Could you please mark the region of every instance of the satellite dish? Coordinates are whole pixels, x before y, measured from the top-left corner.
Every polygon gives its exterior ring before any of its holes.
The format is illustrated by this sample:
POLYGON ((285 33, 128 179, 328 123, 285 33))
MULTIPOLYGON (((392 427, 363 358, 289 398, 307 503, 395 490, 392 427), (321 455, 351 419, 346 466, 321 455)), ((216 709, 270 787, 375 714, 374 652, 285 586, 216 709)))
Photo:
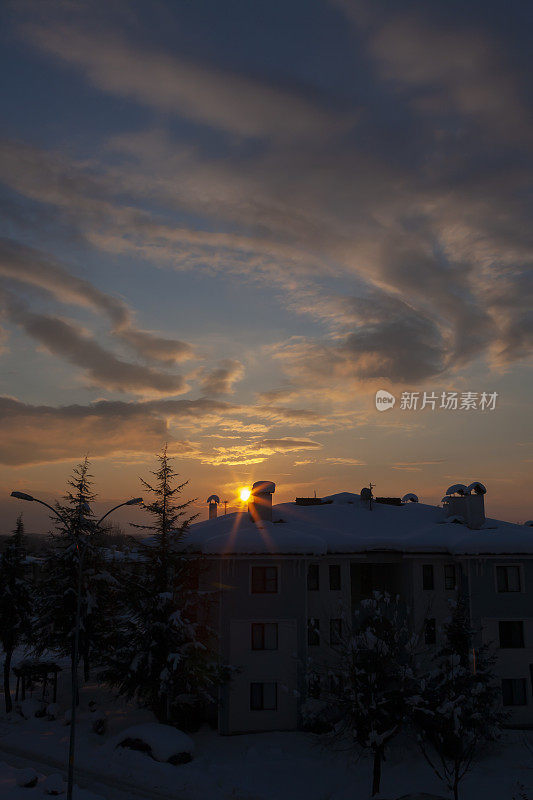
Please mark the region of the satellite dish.
POLYGON ((468 493, 473 493, 480 495, 486 494, 486 488, 481 482, 475 481, 470 484, 467 488, 468 493))
POLYGON ((528 520, 523 524, 526 526, 533 527, 533 520, 528 520))
POLYGON ((363 487, 360 493, 360 497, 363 501, 367 502, 371 500, 372 498, 372 494, 371 490, 367 487, 363 487))
POLYGON ((460 515, 455 514, 446 518, 445 522, 448 523, 463 524, 466 522, 465 521, 464 517, 460 515))
POLYGON ((213 494, 208 497, 206 502, 210 504, 212 503, 219 504, 220 502, 220 500, 218 496, 214 494, 213 494))
POLYGON ((452 495, 454 494, 465 495, 469 493, 469 488, 464 484, 458 483, 449 487, 446 491, 446 495, 452 495))
POLYGON ((419 499, 417 495, 413 493, 406 493, 402 498, 402 502, 404 503, 411 502, 416 503, 420 500, 419 499))

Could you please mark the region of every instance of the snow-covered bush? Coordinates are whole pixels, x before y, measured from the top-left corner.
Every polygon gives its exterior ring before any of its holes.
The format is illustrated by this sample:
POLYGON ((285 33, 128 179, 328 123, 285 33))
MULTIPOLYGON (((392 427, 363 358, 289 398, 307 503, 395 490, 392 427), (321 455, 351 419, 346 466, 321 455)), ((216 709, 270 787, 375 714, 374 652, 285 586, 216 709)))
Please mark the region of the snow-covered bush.
POLYGON ((43 792, 48 795, 55 796, 63 794, 65 790, 65 782, 63 778, 60 774, 55 773, 46 777, 43 783, 43 792))
POLYGON ((156 761, 167 762, 175 765, 191 762, 194 749, 194 743, 186 734, 171 726, 155 723, 143 723, 126 729, 112 739, 110 746, 116 747, 124 747, 145 752, 156 761))
POLYGON ((25 788, 31 788, 35 787, 38 781, 38 775, 33 768, 23 768, 16 771, 16 782, 17 786, 25 788))

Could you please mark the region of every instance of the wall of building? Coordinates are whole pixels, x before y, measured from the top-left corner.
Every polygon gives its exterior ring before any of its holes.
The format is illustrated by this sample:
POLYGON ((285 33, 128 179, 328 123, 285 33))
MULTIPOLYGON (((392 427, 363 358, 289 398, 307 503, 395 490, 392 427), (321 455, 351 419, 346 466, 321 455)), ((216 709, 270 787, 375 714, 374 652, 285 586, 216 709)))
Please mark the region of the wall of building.
POLYGON ((499 620, 522 620, 524 624, 524 648, 497 648, 496 670, 499 678, 523 678, 527 685, 527 704, 509 709, 512 724, 533 725, 533 605, 531 601, 533 582, 533 558, 511 559, 454 559, 444 554, 417 556, 407 554, 373 553, 319 557, 224 558, 213 564, 204 586, 221 587, 217 608, 221 658, 238 669, 230 685, 222 690, 219 724, 220 732, 225 734, 249 731, 295 729, 300 725, 299 709, 306 692, 305 678, 307 671, 314 671, 323 677, 334 671, 340 651, 330 640, 330 620, 341 619, 349 627, 354 604, 361 599, 353 596, 355 566, 366 564, 387 565, 402 599, 410 609, 411 624, 420 637, 420 665, 427 668, 443 641, 443 627, 451 613, 451 601, 456 600, 460 591, 468 593, 473 625, 481 631, 476 645, 491 641, 498 645, 499 620), (251 567, 274 565, 278 567, 278 591, 274 594, 254 594, 251 589, 251 567), (278 646, 276 650, 252 650, 251 625, 255 622, 275 622, 278 626, 278 646), (250 683, 277 683, 277 706, 275 710, 250 710, 250 683), (521 592, 497 592, 495 566, 519 563, 521 571, 521 592), (319 621, 319 644, 308 645, 308 622, 311 618, 319 621), (435 619, 436 639, 432 645, 425 644, 424 627, 426 619, 435 619), (340 565, 341 589, 330 588, 329 565, 340 565), (309 565, 318 564, 318 589, 308 589, 307 577, 309 565), (455 564, 456 587, 445 587, 445 566, 455 564), (433 566, 433 589, 424 588, 424 565, 433 566))
POLYGON ((219 626, 221 655, 224 661, 237 668, 231 683, 222 690, 219 730, 224 734, 252 731, 294 729, 298 727, 298 710, 301 691, 300 678, 305 657, 306 581, 305 563, 301 559, 272 557, 268 559, 223 558, 219 564, 219 582, 222 588, 219 597, 219 626), (273 622, 278 624, 278 646, 276 650, 252 651, 251 627, 254 622, 273 622), (252 710, 250 706, 250 684, 267 682, 277 684, 277 708, 273 710, 252 710), (274 594, 252 593, 251 574, 254 566, 276 566, 278 570, 278 591, 274 594))
POLYGON ((533 726, 533 559, 529 557, 512 558, 487 557, 483 558, 468 559, 467 570, 469 578, 471 614, 474 627, 480 631, 476 642, 491 645, 497 656, 495 670, 500 680, 511 679, 519 679, 525 682, 525 705, 506 706, 505 710, 510 713, 510 724, 533 726), (499 626, 500 621, 519 621, 523 622, 524 647, 500 648, 499 626), (520 579, 521 587, 519 592, 499 592, 496 579, 496 566, 516 566, 520 568, 520 579))

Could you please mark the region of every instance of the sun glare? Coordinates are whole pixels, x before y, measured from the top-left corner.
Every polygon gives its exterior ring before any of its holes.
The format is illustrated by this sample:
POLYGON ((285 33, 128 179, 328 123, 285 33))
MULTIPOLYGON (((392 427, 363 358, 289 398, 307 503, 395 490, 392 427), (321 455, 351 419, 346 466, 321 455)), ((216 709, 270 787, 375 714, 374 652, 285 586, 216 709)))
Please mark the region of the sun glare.
POLYGON ((243 488, 241 489, 240 490, 240 499, 242 502, 246 502, 249 498, 251 494, 250 490, 247 488, 243 488))

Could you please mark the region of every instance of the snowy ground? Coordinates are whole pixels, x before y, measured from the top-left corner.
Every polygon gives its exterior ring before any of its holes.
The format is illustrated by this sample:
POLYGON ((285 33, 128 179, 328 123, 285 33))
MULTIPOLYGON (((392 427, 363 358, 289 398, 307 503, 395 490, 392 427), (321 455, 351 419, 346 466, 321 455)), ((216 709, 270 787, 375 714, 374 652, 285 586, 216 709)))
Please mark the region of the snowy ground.
MULTIPOLYGON (((191 763, 175 766, 156 762, 146 754, 112 747, 111 739, 127 726, 153 720, 150 714, 114 700, 111 694, 94 684, 82 690, 79 723, 76 779, 80 787, 75 800, 95 800, 95 796, 109 800, 132 800, 139 798, 192 800, 368 800, 372 766, 366 757, 355 759, 346 752, 333 752, 323 746, 320 737, 298 732, 272 733, 222 737, 207 728, 193 735, 195 756, 191 763), (94 718, 106 716, 109 730, 103 737, 91 731, 94 718), (96 703, 96 711, 89 711, 90 700, 96 703)), ((69 727, 62 720, 64 705, 57 721, 36 718, 24 719, 14 712, 9 719, 0 715, 0 763, 0 792, 0 800, 35 800, 48 797, 43 790, 45 775, 63 773, 67 758, 69 727), (31 789, 17 787, 17 769, 33 766, 40 776, 37 785, 31 789)), ((463 783, 461 798, 467 800, 533 800, 533 756, 524 743, 529 743, 533 753, 533 732, 507 731, 501 749, 488 753, 463 783)), ((396 744, 383 767, 382 797, 392 800, 412 792, 426 792, 447 797, 446 791, 409 742, 404 739, 396 744)))

